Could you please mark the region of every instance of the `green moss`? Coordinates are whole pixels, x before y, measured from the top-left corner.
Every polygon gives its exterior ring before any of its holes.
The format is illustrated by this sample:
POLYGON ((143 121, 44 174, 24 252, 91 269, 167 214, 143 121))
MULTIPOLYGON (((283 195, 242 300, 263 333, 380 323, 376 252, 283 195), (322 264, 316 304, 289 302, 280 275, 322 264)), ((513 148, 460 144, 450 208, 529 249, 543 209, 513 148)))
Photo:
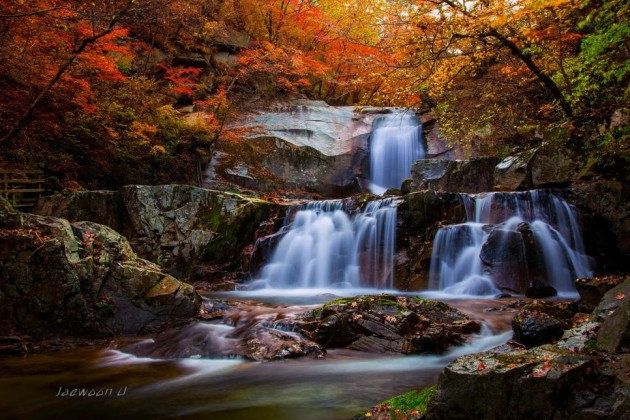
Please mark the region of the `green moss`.
POLYGON ((588 339, 584 344, 584 351, 588 353, 598 351, 598 347, 597 340, 595 339, 588 339))
POLYGON ((383 404, 389 405, 389 410, 390 418, 394 419, 401 418, 407 418, 410 413, 417 412, 412 414, 415 417, 423 414, 427 411, 427 407, 434 397, 438 388, 434 385, 420 390, 413 390, 387 400, 383 404))
POLYGON ((115 307, 114 303, 108 300, 103 299, 96 302, 95 307, 95 315, 98 320, 105 320, 109 318, 113 315, 115 307))

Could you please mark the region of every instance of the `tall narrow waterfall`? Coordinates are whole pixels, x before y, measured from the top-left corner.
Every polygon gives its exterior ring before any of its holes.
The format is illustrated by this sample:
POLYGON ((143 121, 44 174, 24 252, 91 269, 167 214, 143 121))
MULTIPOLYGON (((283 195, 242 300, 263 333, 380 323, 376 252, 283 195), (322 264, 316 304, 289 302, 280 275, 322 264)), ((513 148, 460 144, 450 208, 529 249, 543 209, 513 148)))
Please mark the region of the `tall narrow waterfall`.
POLYGON ((575 292, 574 278, 592 275, 589 258, 585 254, 577 216, 573 208, 562 199, 547 191, 535 190, 526 192, 481 194, 476 196, 463 196, 469 222, 442 227, 435 236, 430 272, 430 287, 449 293, 461 295, 489 295, 499 293, 499 288, 520 292, 532 281, 547 283, 563 294, 575 292))
POLYGON ((403 180, 409 177, 411 168, 415 161, 424 157, 425 151, 422 142, 422 131, 420 122, 412 112, 396 112, 378 119, 374 122, 371 136, 370 151, 370 188, 373 193, 380 194, 392 187, 399 188, 403 180))
POLYGON ((286 232, 278 244, 269 263, 264 266, 259 279, 253 282, 253 287, 302 288, 340 288, 363 287, 389 289, 393 288, 393 260, 395 241, 396 213, 396 203, 392 198, 370 202, 365 207, 363 211, 351 217, 345 209, 341 200, 317 201, 303 205, 288 214, 283 228, 286 232))

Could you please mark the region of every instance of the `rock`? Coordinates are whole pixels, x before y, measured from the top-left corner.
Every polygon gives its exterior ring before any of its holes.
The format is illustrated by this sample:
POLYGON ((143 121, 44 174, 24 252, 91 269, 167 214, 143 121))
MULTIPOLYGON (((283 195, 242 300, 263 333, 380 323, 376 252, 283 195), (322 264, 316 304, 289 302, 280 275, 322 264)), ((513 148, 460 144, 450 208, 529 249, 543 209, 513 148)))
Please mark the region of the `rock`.
POLYGON ((438 390, 428 410, 427 418, 447 419, 482 418, 511 418, 516 419, 549 418, 551 412, 562 418, 566 418, 584 408, 585 403, 579 398, 584 383, 592 379, 592 363, 589 357, 572 353, 570 351, 547 345, 527 351, 523 350, 500 354, 489 351, 459 358, 445 368, 438 381, 438 390))
POLYGON ((585 163, 583 156, 567 147, 561 147, 549 143, 545 143, 538 148, 531 158, 529 163, 533 188, 544 188, 568 186, 573 180, 577 178, 585 163))
POLYGON ((72 334, 137 334, 193 315, 198 311, 199 299, 192 286, 181 282, 165 273, 156 265, 137 257, 124 237, 106 226, 88 222, 70 223, 64 219, 16 213, 5 221, 0 232, 0 300, 0 330, 9 330, 66 332, 72 334))
POLYGON ((522 293, 526 290, 529 277, 525 260, 525 253, 523 239, 519 232, 497 228, 492 230, 482 247, 480 254, 480 258, 484 266, 485 270, 498 288, 504 291, 515 293, 522 293))
POLYGON ((27 353, 27 348, 22 338, 18 336, 0 336, 0 356, 14 356, 23 355, 27 353))
POLYGON ((428 288, 428 282, 433 241, 436 233, 440 226, 463 222, 466 218, 466 211, 461 194, 438 192, 427 190, 407 193, 398 207, 397 221, 395 266, 396 270, 394 278, 396 288, 400 290, 424 290, 428 288))
POLYGON ((154 339, 147 340, 127 346, 123 350, 138 356, 162 358, 187 358, 194 357, 213 358, 240 357, 256 361, 266 361, 302 357, 322 357, 325 352, 319 345, 308 340, 295 333, 282 331, 266 326, 264 322, 255 322, 236 328, 227 325, 198 322, 157 335, 154 339))
POLYGON ((530 283, 525 293, 525 296, 531 298, 535 298, 535 299, 552 297, 557 295, 557 290, 553 287, 549 285, 545 284, 537 283, 530 283))
POLYGON ((574 311, 564 303, 554 303, 542 301, 535 301, 522 307, 513 319, 512 326, 514 333, 514 340, 529 347, 553 342, 561 338, 565 330, 571 327, 574 311))
POLYGON ((122 231, 125 219, 125 204, 119 192, 111 191, 95 190, 97 191, 81 191, 73 192, 67 191, 40 199, 35 212, 40 215, 61 217, 71 221, 89 221, 105 225, 117 231, 122 231))
POLYGON ((323 357, 325 351, 317 344, 303 338, 298 333, 287 332, 272 328, 261 326, 257 328, 248 328, 242 338, 243 342, 244 356, 254 361, 276 360, 303 357, 323 357))
POLYGON ((468 335, 479 331, 480 325, 457 310, 444 303, 417 298, 399 297, 388 295, 338 299, 330 302, 315 310, 304 318, 307 323, 315 323, 314 331, 303 331, 304 334, 311 337, 320 344, 328 348, 344 347, 362 351, 383 353, 388 352, 408 354, 417 353, 442 353, 452 346, 462 344, 468 335))
POLYGON ((572 204, 576 206, 582 215, 584 238, 587 254, 596 257, 600 271, 625 272, 630 271, 630 216, 630 191, 626 183, 613 180, 599 180, 593 182, 574 184, 566 198, 572 204))
POLYGON ((227 128, 243 133, 239 138, 218 144, 218 151, 206 171, 205 185, 213 186, 227 183, 252 190, 264 192, 294 190, 296 195, 318 194, 328 197, 340 197, 361 191, 366 182, 368 138, 372 128, 372 123, 380 114, 392 110, 383 108, 361 110, 353 107, 332 107, 322 101, 290 100, 271 104, 260 104, 260 108, 244 114, 227 128))
POLYGON ((561 338, 564 332, 565 323, 555 318, 550 316, 543 312, 522 309, 513 319, 512 324, 515 340, 525 345, 530 347, 552 342, 561 338))
MULTIPOLYGON (((627 352, 627 332, 629 279, 608 291, 591 316, 591 321, 580 321, 579 325, 564 332, 557 343, 544 345, 526 350, 518 349, 509 344, 482 353, 461 357, 448 365, 440 376, 435 396, 430 403, 424 418, 430 419, 485 418, 511 418, 515 419, 550 418, 626 418, 630 408, 630 357, 627 352), (605 327, 605 323, 610 321, 609 327, 605 327)), ((555 303, 535 301, 523 307, 515 319, 515 324, 522 324, 522 320, 533 314, 533 319, 543 319, 545 324, 551 318, 568 324, 576 305, 572 303, 555 303)))
POLYGON ((411 177, 412 181, 409 187, 413 190, 419 190, 428 189, 438 191, 468 193, 475 193, 487 191, 492 191, 494 188, 494 171, 499 159, 492 157, 480 157, 467 160, 456 161, 433 159, 423 159, 416 162, 411 169, 411 177))
POLYGON ((530 189, 532 185, 530 165, 529 164, 532 156, 536 153, 537 149, 533 148, 507 157, 496 165, 494 173, 494 179, 497 189, 511 191, 530 189))
POLYGON ((626 352, 630 351, 630 278, 626 277, 622 283, 608 291, 592 314, 592 319, 601 322, 601 326, 597 335, 597 343, 599 348, 611 352, 626 352))
POLYGON ((580 278, 575 281, 575 285, 580 296, 580 305, 584 312, 592 312, 599 304, 606 292, 620 284, 627 279, 627 276, 615 275, 610 275, 606 276, 599 276, 591 278, 580 278))
POLYGON ((243 250, 247 244, 255 242, 258 226, 281 207, 260 199, 234 194, 181 185, 163 185, 159 186, 125 186, 120 192, 102 191, 91 191, 57 195, 40 200, 36 213, 67 218, 72 221, 87 220, 105 224, 118 230, 128 238, 134 250, 143 257, 159 264, 175 275, 190 276, 199 264, 227 263, 237 267, 243 250))

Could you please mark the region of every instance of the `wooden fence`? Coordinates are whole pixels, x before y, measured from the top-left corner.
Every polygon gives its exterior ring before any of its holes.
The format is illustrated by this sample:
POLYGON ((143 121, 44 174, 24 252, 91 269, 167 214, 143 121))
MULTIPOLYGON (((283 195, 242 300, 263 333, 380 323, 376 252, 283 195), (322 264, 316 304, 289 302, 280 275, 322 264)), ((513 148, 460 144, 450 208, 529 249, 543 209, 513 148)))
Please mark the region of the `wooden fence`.
POLYGON ((14 208, 24 210, 32 209, 45 191, 44 182, 44 175, 42 171, 34 170, 4 170, 0 169, 0 194, 10 202, 14 208))

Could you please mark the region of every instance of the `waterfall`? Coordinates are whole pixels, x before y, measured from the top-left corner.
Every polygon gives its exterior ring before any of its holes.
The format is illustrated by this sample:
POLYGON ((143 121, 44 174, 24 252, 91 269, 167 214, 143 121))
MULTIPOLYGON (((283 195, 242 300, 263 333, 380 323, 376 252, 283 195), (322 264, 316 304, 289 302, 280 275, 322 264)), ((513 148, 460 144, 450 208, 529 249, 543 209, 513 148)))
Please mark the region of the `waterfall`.
POLYGON ((394 256, 397 203, 393 198, 368 202, 363 210, 352 216, 344 208, 344 202, 340 200, 314 201, 288 211, 282 230, 286 232, 274 250, 270 262, 264 266, 258 279, 251 283, 252 288, 268 287, 283 288, 349 288, 366 287, 384 289, 393 289, 394 256))
MULTIPOLYGON (((435 236, 430 269, 430 288, 457 295, 492 295, 500 293, 496 283, 516 282, 519 276, 519 267, 528 281, 536 274, 528 271, 528 252, 535 254, 535 258, 540 262, 542 279, 562 294, 575 293, 574 278, 592 275, 589 258, 585 254, 577 214, 569 204, 551 192, 540 190, 523 192, 505 193, 487 193, 474 196, 462 195, 468 221, 461 224, 446 226, 440 229, 435 236), (523 236, 531 231, 535 252, 528 251, 523 236)), ((512 285, 512 290, 519 289, 518 285, 512 285)))
POLYGON ((399 188, 403 180, 409 177, 411 168, 415 161, 424 157, 425 153, 421 136, 422 131, 420 121, 412 113, 399 111, 380 118, 374 122, 371 136, 370 151, 370 188, 373 193, 380 194, 392 187, 399 188))

